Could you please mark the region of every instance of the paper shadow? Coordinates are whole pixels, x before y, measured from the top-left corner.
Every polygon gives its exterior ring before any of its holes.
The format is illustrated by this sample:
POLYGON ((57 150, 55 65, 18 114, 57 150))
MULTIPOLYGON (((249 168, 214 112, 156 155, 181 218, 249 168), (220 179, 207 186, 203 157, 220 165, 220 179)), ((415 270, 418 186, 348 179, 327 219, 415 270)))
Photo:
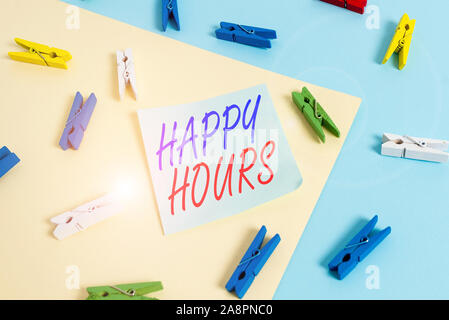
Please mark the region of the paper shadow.
MULTIPOLYGON (((137 112, 131 112, 130 115, 131 120, 134 124, 136 138, 140 141, 140 148, 141 159, 144 159, 145 163, 146 170, 148 178, 152 186, 152 194, 154 199, 157 199, 155 192, 155 188, 154 181, 151 176, 151 172, 149 167, 147 163, 147 157, 145 149, 144 144, 143 138, 141 133, 140 124, 137 112)), ((164 232, 163 224, 161 219, 161 215, 159 211, 159 207, 160 206, 156 205, 156 209, 159 223, 161 228, 162 234, 167 235, 165 231, 164 232)))

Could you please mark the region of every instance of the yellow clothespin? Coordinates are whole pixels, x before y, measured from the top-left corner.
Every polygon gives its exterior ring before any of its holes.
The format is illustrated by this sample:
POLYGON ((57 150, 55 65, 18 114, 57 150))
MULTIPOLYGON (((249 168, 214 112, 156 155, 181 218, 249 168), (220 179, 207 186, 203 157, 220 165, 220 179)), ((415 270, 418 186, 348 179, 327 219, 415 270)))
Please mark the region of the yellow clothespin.
POLYGON ((61 49, 55 48, 51 48, 48 46, 25 40, 19 38, 15 38, 16 43, 24 48, 28 50, 28 52, 9 52, 8 54, 13 60, 47 66, 66 69, 68 68, 66 62, 72 58, 71 54, 67 51, 61 49))
POLYGON ((405 67, 410 47, 412 37, 414 30, 416 20, 410 20, 409 16, 405 13, 402 17, 398 25, 394 36, 390 44, 383 60, 382 64, 386 63, 390 58, 394 52, 399 54, 399 64, 398 68, 401 70, 405 67))

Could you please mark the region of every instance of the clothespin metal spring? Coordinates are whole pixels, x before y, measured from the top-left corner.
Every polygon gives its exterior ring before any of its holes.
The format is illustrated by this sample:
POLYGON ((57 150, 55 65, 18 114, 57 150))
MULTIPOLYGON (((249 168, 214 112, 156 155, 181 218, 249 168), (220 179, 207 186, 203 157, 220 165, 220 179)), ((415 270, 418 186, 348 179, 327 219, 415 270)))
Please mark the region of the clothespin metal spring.
POLYGON ((137 292, 133 289, 131 289, 127 291, 125 291, 119 288, 114 286, 109 286, 112 288, 120 292, 121 293, 126 295, 130 297, 134 297, 136 293, 137 292))
POLYGON ((248 262, 249 262, 254 259, 258 256, 260 255, 260 251, 258 250, 257 250, 254 255, 251 256, 251 257, 244 260, 240 262, 238 266, 240 266, 247 263, 248 262))
POLYGON ((238 27, 242 29, 242 30, 248 34, 254 34, 254 30, 248 30, 242 26, 243 25, 238 24, 238 27))
POLYGON ((48 64, 46 60, 42 54, 37 50, 33 48, 30 48, 30 52, 33 53, 35 53, 39 55, 41 59, 45 62, 46 66, 48 66, 48 64))

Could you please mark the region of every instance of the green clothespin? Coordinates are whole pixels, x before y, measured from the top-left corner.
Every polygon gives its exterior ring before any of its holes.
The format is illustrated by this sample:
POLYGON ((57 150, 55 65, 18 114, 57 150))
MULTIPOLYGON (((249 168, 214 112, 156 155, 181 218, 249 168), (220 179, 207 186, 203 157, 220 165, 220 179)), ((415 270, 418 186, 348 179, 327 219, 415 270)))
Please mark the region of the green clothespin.
POLYGON ((108 286, 90 287, 86 289, 89 294, 87 300, 159 300, 155 298, 143 296, 152 292, 159 291, 163 289, 162 282, 145 282, 141 283, 125 284, 114 286, 108 286))
POLYGON ((303 87, 302 92, 293 92, 292 97, 294 102, 304 115, 306 119, 311 126, 322 142, 325 142, 325 135, 322 126, 326 127, 331 133, 338 137, 340 136, 339 130, 328 114, 324 110, 321 106, 316 100, 306 87, 303 87))

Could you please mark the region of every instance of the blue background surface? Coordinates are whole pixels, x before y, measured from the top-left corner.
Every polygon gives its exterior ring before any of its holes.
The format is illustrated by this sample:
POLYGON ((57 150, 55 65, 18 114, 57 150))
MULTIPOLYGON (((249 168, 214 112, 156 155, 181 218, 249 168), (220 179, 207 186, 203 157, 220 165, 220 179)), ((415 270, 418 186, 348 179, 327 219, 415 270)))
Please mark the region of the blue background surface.
POLYGON ((449 1, 433 0, 431 7, 427 2, 411 0, 369 0, 368 5, 378 7, 380 22, 378 29, 366 28, 373 16, 370 12, 361 15, 315 0, 227 0, 198 0, 178 1, 181 24, 180 33, 169 26, 166 33, 161 31, 161 0, 66 0, 68 2, 139 27, 251 64, 292 77, 360 97, 363 101, 351 131, 275 295, 274 299, 449 299, 449 208, 447 204, 449 193, 449 165, 380 156, 381 134, 386 132, 439 139, 449 139, 448 116, 449 68, 446 17, 449 7, 449 1), (327 264, 375 213, 379 214, 378 228, 392 226, 392 233, 343 281, 336 280, 327 270, 327 264), (216 39, 214 32, 221 20, 275 29, 279 39, 272 41, 273 48, 268 50, 241 45, 216 39), (401 72, 397 68, 397 55, 393 56, 384 66, 380 64, 397 25, 404 12, 417 21, 407 65, 401 72), (380 289, 368 289, 366 269, 370 264, 379 267, 380 289))

